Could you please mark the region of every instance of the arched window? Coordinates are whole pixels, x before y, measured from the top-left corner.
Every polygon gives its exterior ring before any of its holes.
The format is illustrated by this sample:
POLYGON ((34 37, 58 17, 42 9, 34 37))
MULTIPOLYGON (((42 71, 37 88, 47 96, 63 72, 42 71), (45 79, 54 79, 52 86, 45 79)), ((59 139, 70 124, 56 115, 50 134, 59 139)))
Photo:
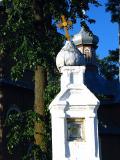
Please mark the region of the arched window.
POLYGON ((21 111, 17 105, 13 104, 12 104, 8 110, 6 114, 6 117, 7 119, 10 114, 21 113, 21 111))
POLYGON ((89 48, 85 48, 84 50, 84 54, 85 54, 87 58, 90 57, 90 49, 89 48))
POLYGON ((85 46, 84 53, 87 63, 88 62, 91 60, 91 55, 90 48, 86 47, 85 46))

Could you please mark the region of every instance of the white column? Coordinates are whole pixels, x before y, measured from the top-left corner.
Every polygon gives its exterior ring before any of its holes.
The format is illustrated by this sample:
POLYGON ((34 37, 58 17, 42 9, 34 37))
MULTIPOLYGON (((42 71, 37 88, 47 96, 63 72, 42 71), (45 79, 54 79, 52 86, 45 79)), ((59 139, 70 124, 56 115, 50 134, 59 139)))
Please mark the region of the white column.
POLYGON ((94 95, 84 84, 84 75, 85 67, 81 66, 64 66, 61 70, 63 74, 61 78, 61 90, 60 92, 52 102, 49 107, 51 113, 52 123, 52 160, 100 160, 99 155, 99 151, 98 130, 98 124, 96 116, 97 116, 97 110, 99 105, 99 101, 98 100, 94 95), (71 134, 73 139, 69 141, 67 138, 67 122, 66 122, 69 118, 74 119, 71 124, 70 122, 71 128, 71 134), (81 130, 84 135, 82 139, 77 135, 75 135, 75 130, 79 133, 80 130, 81 130), (83 124, 81 121, 81 125, 83 127, 79 130, 80 124, 76 121, 79 119, 83 120, 83 124), (79 137, 74 137, 77 136, 79 137))
POLYGON ((65 119, 65 115, 63 111, 61 111, 58 110, 54 112, 53 110, 52 115, 52 160, 63 160, 65 156, 65 145, 66 147, 65 142, 65 123, 66 123, 65 119))
POLYGON ((84 83, 84 76, 85 70, 85 66, 63 66, 65 67, 61 68, 61 74, 62 72, 61 79, 61 90, 63 90, 69 86, 71 84, 79 85, 84 83))
POLYGON ((86 124, 87 122, 86 127, 86 133, 87 131, 86 141, 88 141, 89 155, 89 160, 100 160, 99 155, 99 145, 98 130, 98 123, 97 119, 96 114, 93 113, 92 115, 90 114, 91 115, 87 118, 86 119, 86 124))

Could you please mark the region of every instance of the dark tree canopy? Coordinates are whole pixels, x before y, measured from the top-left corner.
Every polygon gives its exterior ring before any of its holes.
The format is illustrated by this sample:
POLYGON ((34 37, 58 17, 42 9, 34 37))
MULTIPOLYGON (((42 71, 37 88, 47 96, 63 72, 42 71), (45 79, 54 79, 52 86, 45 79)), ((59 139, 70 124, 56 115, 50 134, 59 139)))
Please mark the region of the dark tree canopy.
POLYGON ((89 10, 89 5, 90 3, 96 6, 100 6, 97 0, 83 0, 85 1, 77 0, 48 0, 10 0, 12 1, 7 0, 3 0, 6 18, 6 22, 0 26, 0 30, 2 31, 0 35, 1 39, 1 46, 2 50, 6 53, 10 53, 15 62, 12 68, 14 78, 16 75, 20 76, 22 72, 26 69, 34 69, 37 65, 41 65, 45 67, 50 66, 54 62, 54 58, 62 43, 63 38, 57 31, 56 23, 60 20, 62 14, 64 15, 75 23, 77 18, 81 18, 81 22, 87 29, 86 21, 92 22, 94 21, 87 16, 88 15, 84 15, 83 10, 89 10))
POLYGON ((120 0, 108 0, 108 1, 106 5, 106 11, 110 11, 112 16, 111 17, 111 21, 114 22, 120 22, 120 0))
POLYGON ((118 52, 119 50, 117 49, 115 50, 111 50, 109 51, 109 55, 101 60, 100 61, 99 59, 100 69, 102 76, 103 76, 107 79, 112 80, 118 79, 118 74, 119 76, 118 72, 119 62, 118 63, 119 56, 118 52))
MULTIPOLYGON (((111 13, 111 20, 113 23, 116 22, 118 23, 118 41, 119 45, 118 47, 119 49, 114 50, 116 51, 110 51, 109 55, 106 59, 108 62, 107 67, 108 65, 108 69, 109 71, 108 71, 105 73, 110 72, 110 69, 111 67, 111 78, 118 78, 118 73, 119 75, 120 73, 120 69, 119 69, 120 65, 120 0, 108 0, 107 4, 106 5, 106 11, 112 12, 111 13), (119 73, 117 72, 119 71, 119 73)), ((110 73, 106 75, 109 75, 110 77, 110 74, 110 73)))

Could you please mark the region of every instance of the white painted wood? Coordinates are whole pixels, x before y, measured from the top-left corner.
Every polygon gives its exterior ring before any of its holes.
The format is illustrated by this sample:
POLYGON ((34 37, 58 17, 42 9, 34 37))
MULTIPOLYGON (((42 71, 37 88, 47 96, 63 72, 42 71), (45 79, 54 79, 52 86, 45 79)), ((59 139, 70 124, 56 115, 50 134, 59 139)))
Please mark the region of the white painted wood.
POLYGON ((98 129, 97 110, 99 106, 99 101, 95 96, 84 84, 84 78, 85 66, 66 66, 62 65, 61 68, 60 72, 62 72, 61 81, 61 90, 60 92, 52 102, 49 107, 50 113, 51 113, 52 133, 52 160, 100 160, 99 155, 99 146, 98 129), (82 121, 83 121, 82 126, 83 135, 83 139, 76 137, 74 137, 74 127, 78 127, 80 126, 75 124, 78 119, 82 121), (72 140, 68 138, 68 127, 67 125, 70 120, 72 121, 71 126, 71 133, 73 133, 73 135, 72 140))

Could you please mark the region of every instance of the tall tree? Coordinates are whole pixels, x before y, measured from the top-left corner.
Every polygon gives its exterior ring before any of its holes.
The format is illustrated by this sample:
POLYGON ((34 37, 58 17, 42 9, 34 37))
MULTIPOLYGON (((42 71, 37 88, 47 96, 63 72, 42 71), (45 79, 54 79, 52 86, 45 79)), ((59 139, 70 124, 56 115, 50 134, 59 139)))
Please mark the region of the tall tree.
POLYGON ((119 68, 119 63, 118 58, 119 60, 119 56, 118 52, 119 53, 118 49, 114 50, 110 50, 109 52, 109 55, 106 57, 100 60, 99 59, 100 71, 102 72, 100 72, 102 76, 104 76, 106 79, 111 80, 115 80, 119 78, 118 73, 119 73, 118 66, 119 68))
POLYGON ((106 11, 110 11, 111 13, 111 20, 114 24, 114 22, 118 23, 118 33, 119 45, 118 49, 119 47, 119 83, 120 81, 120 1, 118 0, 108 0, 107 4, 106 5, 106 11))
MULTIPOLYGON (((27 69, 33 70, 35 74, 35 89, 34 94, 35 92, 34 110, 42 116, 40 117, 44 117, 44 100, 43 96, 45 83, 44 79, 44 71, 45 69, 54 65, 54 59, 61 45, 63 40, 61 35, 57 31, 56 24, 60 19, 63 14, 67 19, 69 18, 74 23, 76 22, 76 18, 81 18, 81 24, 88 29, 87 24, 86 26, 86 21, 95 22, 86 15, 84 15, 83 10, 89 10, 89 5, 90 3, 96 6, 100 6, 97 0, 66 0, 25 0, 3 0, 4 4, 5 11, 6 17, 6 23, 0 26, 2 33, 0 34, 1 42, 0 47, 6 54, 10 54, 14 61, 14 65, 12 68, 12 76, 16 78, 21 76, 23 72, 27 69)), ((42 124, 35 124, 35 138, 36 144, 41 145, 44 140, 43 134, 41 134, 44 127, 42 124)), ((46 150, 44 144, 42 150, 46 150)))

